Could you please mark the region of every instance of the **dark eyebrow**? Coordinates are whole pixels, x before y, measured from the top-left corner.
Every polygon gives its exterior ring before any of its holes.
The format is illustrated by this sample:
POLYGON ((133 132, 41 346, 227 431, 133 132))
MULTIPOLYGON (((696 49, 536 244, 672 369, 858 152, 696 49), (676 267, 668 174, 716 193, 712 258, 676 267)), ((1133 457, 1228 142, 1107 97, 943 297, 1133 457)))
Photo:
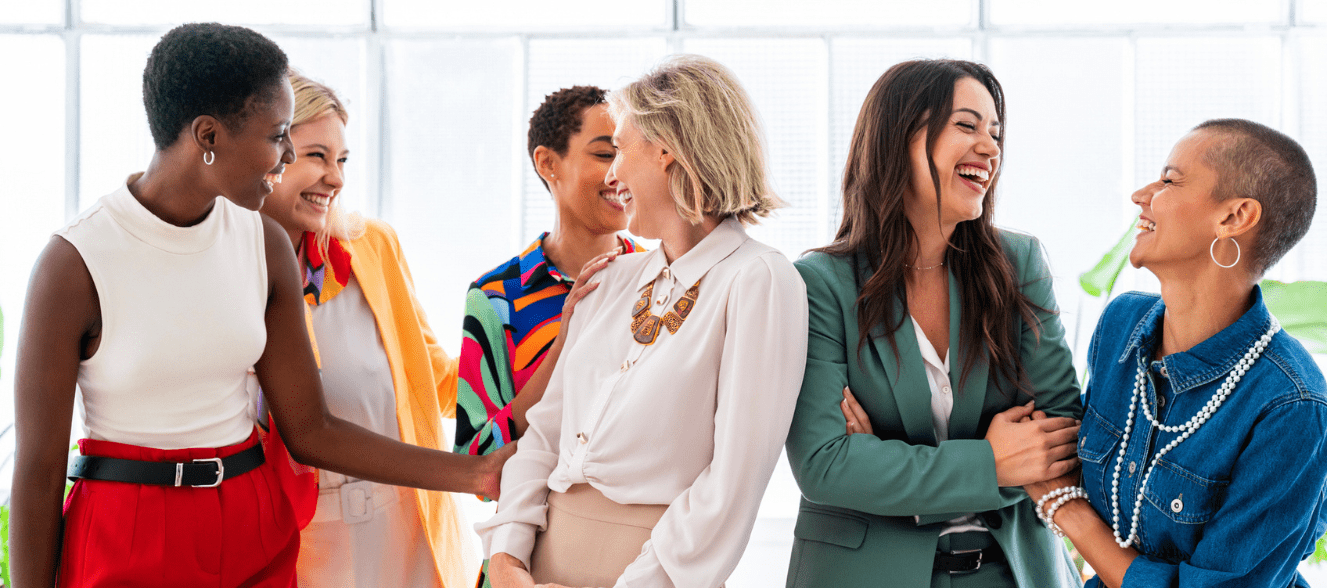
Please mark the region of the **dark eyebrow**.
POLYGON ((984 120, 984 118, 981 114, 974 110, 969 108, 958 108, 953 112, 966 112, 971 114, 975 116, 979 122, 984 120))

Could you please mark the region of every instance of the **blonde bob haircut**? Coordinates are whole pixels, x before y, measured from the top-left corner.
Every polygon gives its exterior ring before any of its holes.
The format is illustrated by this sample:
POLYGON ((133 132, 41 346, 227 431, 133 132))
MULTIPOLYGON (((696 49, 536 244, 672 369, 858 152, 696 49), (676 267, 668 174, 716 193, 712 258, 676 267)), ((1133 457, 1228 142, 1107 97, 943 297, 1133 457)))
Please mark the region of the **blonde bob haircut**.
POLYGON ((769 187, 763 134, 758 116, 747 93, 729 69, 707 57, 683 54, 669 57, 642 78, 608 95, 610 114, 617 124, 631 122, 646 140, 657 144, 675 158, 668 170, 670 192, 682 217, 698 225, 707 214, 719 217, 735 216, 744 224, 753 224, 784 204, 769 187))
MULTIPOLYGON (((328 114, 335 114, 343 124, 348 123, 348 113, 343 103, 332 89, 305 76, 293 68, 288 68, 288 76, 294 96, 294 112, 292 120, 292 129, 302 124, 312 122, 328 114)), ((330 238, 345 240, 353 240, 363 236, 365 229, 365 223, 363 217, 357 213, 347 213, 339 207, 340 198, 334 198, 330 204, 324 229, 315 234, 318 247, 325 255, 330 238)))

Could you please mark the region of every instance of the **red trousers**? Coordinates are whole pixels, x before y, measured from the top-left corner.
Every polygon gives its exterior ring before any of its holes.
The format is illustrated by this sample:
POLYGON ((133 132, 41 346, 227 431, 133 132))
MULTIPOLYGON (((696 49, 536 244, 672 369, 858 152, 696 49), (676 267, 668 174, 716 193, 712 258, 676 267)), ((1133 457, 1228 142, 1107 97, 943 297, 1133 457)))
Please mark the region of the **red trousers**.
MULTIPOLYGON (((80 479, 76 482, 65 503, 65 526, 57 586, 62 588, 157 587, 237 587, 294 588, 300 536, 295 514, 271 460, 214 488, 175 487, 80 479)), ((256 431, 246 442, 225 447, 164 450, 86 439, 78 442, 82 454, 135 460, 177 462, 232 455, 260 442, 256 431)))

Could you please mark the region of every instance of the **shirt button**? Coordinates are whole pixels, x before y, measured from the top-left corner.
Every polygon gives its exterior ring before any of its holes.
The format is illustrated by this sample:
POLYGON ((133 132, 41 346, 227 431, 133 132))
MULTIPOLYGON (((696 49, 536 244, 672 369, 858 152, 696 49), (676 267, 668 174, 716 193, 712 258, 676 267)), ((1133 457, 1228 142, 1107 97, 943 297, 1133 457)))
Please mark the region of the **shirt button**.
POLYGON ((625 360, 621 366, 621 372, 625 372, 629 370, 632 365, 632 360, 625 360))
POLYGON ((1163 396, 1158 396, 1157 401, 1158 408, 1163 407, 1165 403, 1165 397, 1163 396))
POLYGON ((1168 378, 1168 371, 1167 367, 1163 365, 1160 370, 1160 374, 1161 374, 1163 378, 1168 378))
POLYGON ((588 439, 589 438, 585 435, 586 434, 582 432, 577 434, 577 438, 580 443, 583 444, 587 443, 588 439))
POLYGON ((944 394, 950 394, 952 389, 948 386, 944 386, 943 385, 942 390, 944 394))
POLYGON ((1182 494, 1175 499, 1171 501, 1170 507, 1173 513, 1180 513, 1183 509, 1182 494))
POLYGON ((669 268, 665 267, 662 271, 662 276, 666 279, 670 279, 671 277, 671 273, 669 268))
POLYGON ((1132 461, 1131 461, 1129 465, 1129 471, 1130 475, 1133 475, 1136 471, 1136 462, 1132 461))

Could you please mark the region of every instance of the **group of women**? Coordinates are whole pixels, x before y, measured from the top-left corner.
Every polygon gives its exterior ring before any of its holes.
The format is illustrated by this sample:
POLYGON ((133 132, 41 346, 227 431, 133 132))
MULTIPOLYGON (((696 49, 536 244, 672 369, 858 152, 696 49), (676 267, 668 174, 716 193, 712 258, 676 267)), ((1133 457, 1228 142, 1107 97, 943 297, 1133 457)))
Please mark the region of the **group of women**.
POLYGON ((1000 83, 982 64, 948 60, 909 61, 888 69, 867 95, 853 134, 843 185, 844 218, 833 242, 794 263, 744 230, 782 205, 769 186, 759 115, 733 73, 707 57, 676 56, 617 91, 577 86, 550 94, 531 119, 528 154, 558 209, 554 229, 471 285, 459 361, 447 357, 430 331, 392 228, 339 211, 348 114, 333 91, 292 71, 275 43, 245 28, 195 23, 174 29, 153 49, 144 74, 144 99, 157 150, 149 166, 56 233, 34 270, 19 349, 12 543, 14 586, 460 586, 475 582, 463 522, 446 490, 499 499, 495 517, 477 525, 487 557, 479 582, 490 586, 721 586, 743 555, 765 486, 784 445, 802 493, 787 586, 1071 586, 1082 582, 1058 536, 1067 536, 1106 586, 1306 586, 1295 569, 1327 527, 1322 507, 1327 473, 1327 385, 1312 359, 1266 309, 1256 282, 1307 231, 1316 203, 1316 179, 1303 148, 1277 131, 1245 120, 1209 120, 1179 140, 1156 181, 1133 194, 1143 213, 1131 261, 1160 278, 1162 295, 1127 294, 1110 303, 1092 338, 1087 389, 1081 393, 1038 240, 993 226, 1006 109, 1000 83), (77 401, 88 436, 67 473, 65 445, 77 401), (442 452, 441 418, 457 416, 456 453, 442 452), (619 231, 658 241, 649 252, 619 231), (61 509, 65 474, 77 481, 61 509))

